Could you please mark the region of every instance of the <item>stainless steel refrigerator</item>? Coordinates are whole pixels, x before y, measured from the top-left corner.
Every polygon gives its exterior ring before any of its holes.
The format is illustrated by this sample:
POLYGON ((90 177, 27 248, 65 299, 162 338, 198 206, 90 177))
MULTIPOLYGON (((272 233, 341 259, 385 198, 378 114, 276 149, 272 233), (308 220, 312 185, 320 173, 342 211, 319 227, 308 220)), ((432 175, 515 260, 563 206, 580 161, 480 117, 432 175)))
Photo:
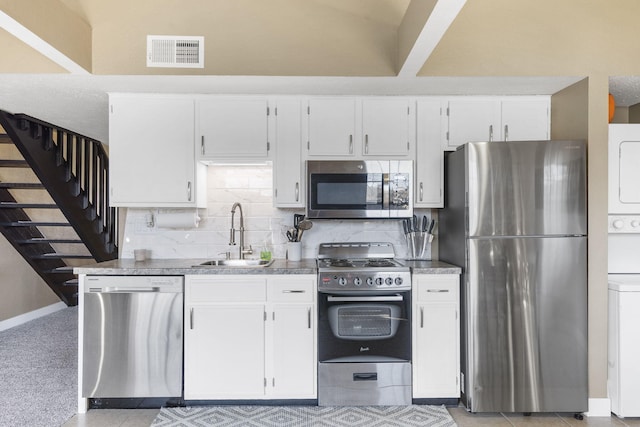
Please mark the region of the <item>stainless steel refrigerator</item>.
POLYGON ((587 273, 586 146, 583 141, 524 141, 520 142, 468 142, 446 157, 445 208, 439 213, 439 241, 440 259, 463 267, 461 282, 461 399, 470 412, 582 412, 588 410, 587 337, 587 273))

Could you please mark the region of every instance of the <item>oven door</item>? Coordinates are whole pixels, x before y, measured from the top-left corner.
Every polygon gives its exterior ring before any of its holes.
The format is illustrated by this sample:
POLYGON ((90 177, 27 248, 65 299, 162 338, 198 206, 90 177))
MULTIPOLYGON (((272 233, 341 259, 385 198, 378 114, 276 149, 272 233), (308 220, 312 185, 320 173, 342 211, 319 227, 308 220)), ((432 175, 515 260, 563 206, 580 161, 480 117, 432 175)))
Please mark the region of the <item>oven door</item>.
POLYGON ((411 361, 411 344, 410 291, 388 295, 339 295, 320 293, 319 299, 318 345, 320 362, 376 362, 411 361))

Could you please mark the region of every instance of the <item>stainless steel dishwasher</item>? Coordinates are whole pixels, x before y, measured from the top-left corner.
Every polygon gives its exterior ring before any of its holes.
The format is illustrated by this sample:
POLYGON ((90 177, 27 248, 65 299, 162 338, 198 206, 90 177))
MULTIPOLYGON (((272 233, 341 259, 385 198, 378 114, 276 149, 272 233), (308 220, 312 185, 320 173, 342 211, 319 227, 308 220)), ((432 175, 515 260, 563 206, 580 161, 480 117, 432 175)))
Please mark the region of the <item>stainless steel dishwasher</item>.
POLYGON ((86 276, 84 284, 83 382, 81 396, 89 398, 176 397, 182 396, 183 293, 183 276, 86 276))

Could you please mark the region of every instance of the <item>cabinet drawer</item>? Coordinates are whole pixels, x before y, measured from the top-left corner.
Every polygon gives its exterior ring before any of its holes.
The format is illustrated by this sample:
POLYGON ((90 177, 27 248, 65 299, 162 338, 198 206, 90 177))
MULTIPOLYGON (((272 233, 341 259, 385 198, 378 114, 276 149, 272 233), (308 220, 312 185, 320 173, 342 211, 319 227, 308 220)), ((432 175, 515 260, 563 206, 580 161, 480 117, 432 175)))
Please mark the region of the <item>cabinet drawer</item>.
POLYGON ((268 294, 268 298, 270 302, 312 302, 315 298, 315 275, 313 279, 279 278, 269 279, 268 294))
POLYGON ((459 276, 455 275, 451 276, 447 275, 440 276, 436 275, 427 279, 422 279, 418 278, 416 281, 416 297, 418 301, 458 301, 459 285, 459 276))
POLYGON ((253 279, 230 277, 225 278, 191 279, 186 281, 186 299, 188 303, 211 302, 266 302, 266 279, 253 279))

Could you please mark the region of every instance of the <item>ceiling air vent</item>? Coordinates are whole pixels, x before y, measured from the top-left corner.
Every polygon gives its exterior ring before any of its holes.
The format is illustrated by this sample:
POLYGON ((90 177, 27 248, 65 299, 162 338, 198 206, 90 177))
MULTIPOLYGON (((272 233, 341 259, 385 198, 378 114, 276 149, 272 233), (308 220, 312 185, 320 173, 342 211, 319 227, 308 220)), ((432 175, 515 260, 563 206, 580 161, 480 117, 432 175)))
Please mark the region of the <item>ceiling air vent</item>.
POLYGON ((190 36, 163 36, 147 35, 147 67, 199 68, 204 68, 204 37, 190 36))

